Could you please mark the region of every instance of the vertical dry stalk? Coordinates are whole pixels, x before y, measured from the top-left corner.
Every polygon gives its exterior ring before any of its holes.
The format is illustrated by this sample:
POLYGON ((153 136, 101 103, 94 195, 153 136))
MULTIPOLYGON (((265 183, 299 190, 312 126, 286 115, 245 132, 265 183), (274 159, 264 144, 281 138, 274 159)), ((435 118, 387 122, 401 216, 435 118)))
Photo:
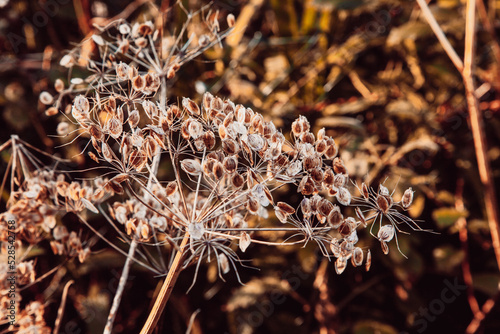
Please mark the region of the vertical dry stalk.
POLYGON ((473 79, 473 67, 475 44, 475 0, 467 0, 466 24, 465 47, 463 77, 465 85, 467 102, 469 107, 470 120, 479 172, 481 181, 485 191, 485 203, 491 235, 497 263, 500 270, 500 241, 499 218, 495 188, 491 170, 487 156, 487 144, 484 131, 484 125, 481 113, 477 99, 475 95, 475 87, 473 79))
POLYGON ((154 305, 143 328, 140 333, 143 334, 151 334, 157 323, 164 309, 172 291, 174 286, 182 267, 182 260, 184 256, 184 250, 187 243, 189 239, 189 234, 187 231, 182 242, 171 266, 167 276, 165 280, 157 297, 154 305))
POLYGON ((424 16, 427 21, 450 58, 463 77, 466 93, 466 97, 469 109, 470 121, 480 178, 484 188, 485 194, 485 204, 493 246, 498 266, 500 270, 500 241, 499 218, 495 188, 487 156, 487 144, 484 132, 484 125, 481 113, 475 92, 475 87, 473 79, 473 67, 475 44, 475 0, 467 0, 464 62, 462 62, 439 26, 424 0, 417 0, 424 16))

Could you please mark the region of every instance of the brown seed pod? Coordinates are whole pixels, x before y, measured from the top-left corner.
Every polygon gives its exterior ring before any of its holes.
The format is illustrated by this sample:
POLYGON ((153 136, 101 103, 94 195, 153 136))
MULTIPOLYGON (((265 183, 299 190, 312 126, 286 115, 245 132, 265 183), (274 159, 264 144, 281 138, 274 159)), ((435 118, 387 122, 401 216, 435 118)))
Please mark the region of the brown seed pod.
POLYGON ((132 80, 132 87, 137 91, 142 91, 145 87, 145 81, 143 77, 139 75, 136 75, 132 80))
POLYGON ((347 174, 347 170, 341 158, 338 157, 334 159, 333 164, 333 168, 335 173, 338 174, 347 174))
POLYGON ((311 215, 312 214, 311 203, 309 198, 304 198, 301 202, 300 204, 301 210, 304 216, 307 217, 311 215))
POLYGON ((318 140, 315 147, 318 154, 323 155, 326 151, 327 149, 326 140, 322 139, 324 140, 318 140))
POLYGON ((303 143, 307 143, 313 145, 315 143, 315 139, 314 135, 310 132, 305 132, 301 134, 300 139, 303 143))
POLYGON ((366 271, 369 271, 371 266, 371 251, 369 250, 368 249, 366 258, 365 267, 366 271))
POLYGON ((222 164, 218 161, 217 160, 214 164, 212 172, 213 172, 213 174, 216 179, 216 180, 220 180, 224 175, 224 168, 222 164))
POLYGON ((411 205, 413 201, 413 195, 414 193, 411 187, 410 187, 406 190, 405 191, 401 200, 401 204, 404 209, 408 209, 411 205))
POLYGON ((239 153, 240 149, 240 148, 238 144, 235 140, 228 138, 227 138, 222 141, 222 147, 225 153, 229 155, 234 155, 239 153))
POLYGON ((117 77, 121 80, 126 80, 128 79, 128 75, 129 67, 126 63, 120 62, 116 67, 116 71, 117 77))
POLYGON ((307 176, 304 176, 298 186, 297 191, 301 193, 306 196, 311 195, 314 193, 315 189, 313 182, 311 178, 307 176))
POLYGON ((389 248, 386 242, 382 241, 381 242, 381 247, 383 251, 383 252, 386 256, 389 252, 389 248))
POLYGON ((227 173, 231 174, 235 172, 237 170, 238 162, 238 161, 236 156, 229 156, 225 158, 223 162, 224 169, 227 173))
POLYGON ((262 136, 256 133, 254 133, 249 135, 248 134, 247 141, 249 148, 255 151, 260 151, 264 149, 265 147, 265 141, 263 137, 262 139, 262 136))
POLYGON ((347 263, 347 259, 342 256, 338 257, 335 263, 335 268, 336 272, 338 275, 342 274, 345 269, 346 269, 347 263))
POLYGON ((312 169, 311 168, 310 173, 311 177, 316 183, 320 183, 323 181, 324 175, 323 171, 320 167, 316 167, 312 169))
POLYGON ((320 202, 317 210, 319 214, 323 216, 324 217, 328 217, 331 211, 333 210, 334 206, 330 201, 324 198, 320 201, 320 202))
POLYGON ((184 159, 181 163, 181 167, 187 174, 195 176, 199 175, 202 171, 202 170, 201 166, 198 160, 190 159, 184 159))
POLYGON ((324 175, 323 182, 326 187, 326 188, 330 188, 333 184, 335 175, 333 171, 330 167, 326 167, 325 170, 324 175))
POLYGON ((236 19, 235 21, 235 16, 232 14, 228 14, 227 19, 226 17, 228 26, 230 28, 234 27, 235 23, 236 19))
POLYGON ((203 96, 202 101, 203 108, 207 111, 210 109, 211 109, 211 102, 214 98, 214 97, 211 93, 207 92, 205 92, 203 96))
POLYGON ((252 196, 248 196, 247 203, 247 209, 248 209, 250 213, 255 214, 257 213, 260 207, 260 204, 258 199, 252 196))
POLYGON ((291 206, 288 204, 284 202, 278 202, 276 206, 282 211, 287 214, 290 215, 295 213, 295 209, 291 206))
POLYGON ((200 109, 198 105, 192 100, 184 97, 182 101, 182 106, 192 115, 200 115, 200 109))
POLYGON ((377 208, 383 213, 385 214, 389 211, 390 207, 389 203, 386 197, 387 196, 379 195, 378 195, 376 200, 377 204, 377 208))
POLYGON ((103 140, 101 147, 103 157, 109 162, 112 162, 113 160, 113 155, 111 150, 108 144, 104 141, 103 140))
POLYGON ((366 219, 363 213, 359 207, 356 207, 355 210, 357 216, 360 220, 363 227, 365 227, 367 226, 366 219))
POLYGON ((328 159, 330 160, 335 158, 337 156, 338 150, 338 149, 335 143, 329 145, 328 144, 324 153, 324 156, 328 159))
POLYGON ((237 173, 236 173, 232 176, 231 181, 232 185, 236 188, 239 189, 239 188, 243 187, 245 181, 243 176, 237 173))
POLYGON ((368 202, 369 196, 369 190, 366 184, 363 181, 362 185, 361 190, 362 195, 366 202, 367 200, 368 202))
POLYGON ((207 149, 208 150, 212 150, 214 147, 216 142, 215 135, 211 130, 207 130, 202 136, 202 139, 204 144, 207 149))
POLYGON ((114 117, 111 117, 107 123, 107 126, 110 136, 116 139, 120 137, 122 133, 123 129, 123 125, 122 124, 119 120, 114 117))
POLYGON ((352 261, 353 266, 358 267, 356 266, 361 266, 364 256, 362 249, 359 247, 355 247, 352 253, 351 261, 352 261))
POLYGON ((342 187, 337 189, 339 190, 338 191, 336 195, 336 198, 341 205, 347 206, 350 204, 351 200, 351 195, 349 191, 346 188, 342 187))
POLYGON ((335 229, 339 228, 343 221, 343 216, 341 212, 339 207, 336 205, 334 205, 327 218, 327 221, 330 226, 335 229))
POLYGON ((142 152, 135 150, 130 153, 129 158, 129 165, 136 169, 136 171, 140 172, 144 167, 147 162, 147 156, 142 152))
POLYGON ((172 181, 168 183, 165 189, 166 191, 167 196, 169 196, 169 197, 176 193, 177 189, 177 183, 176 181, 172 181))
POLYGON ((113 181, 120 184, 125 181, 129 179, 129 175, 125 173, 120 173, 112 178, 111 181, 113 181))
POLYGON ((338 174, 334 176, 334 180, 333 185, 338 188, 344 187, 346 184, 347 178, 343 175, 345 174, 338 174))
POLYGON ((143 142, 142 149, 146 154, 147 157, 151 160, 152 160, 159 150, 159 148, 157 142, 153 137, 148 135, 143 142))
POLYGON ((104 134, 99 126, 95 124, 91 124, 87 129, 92 137, 93 137, 99 142, 103 140, 104 138, 104 134))
POLYGON ((130 126, 132 129, 136 128, 140 120, 140 115, 138 111, 139 110, 134 109, 129 113, 128 122, 130 126))
POLYGON ((344 238, 349 236, 354 231, 353 226, 346 218, 341 224, 338 229, 339 232, 344 238))

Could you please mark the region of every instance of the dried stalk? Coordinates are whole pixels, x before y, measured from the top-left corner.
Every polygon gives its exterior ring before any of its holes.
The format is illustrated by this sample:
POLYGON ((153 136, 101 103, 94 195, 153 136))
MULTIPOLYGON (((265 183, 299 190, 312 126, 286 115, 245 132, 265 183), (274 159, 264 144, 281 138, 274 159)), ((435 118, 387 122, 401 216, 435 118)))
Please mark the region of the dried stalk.
POLYGON ((423 14, 445 50, 456 67, 462 75, 464 82, 469 110, 471 129, 473 137, 478 167, 481 181, 485 191, 485 204, 493 245, 498 267, 500 268, 500 241, 499 218, 495 188, 490 167, 487 156, 487 144, 484 132, 484 125, 481 112, 475 92, 475 85, 473 79, 473 67, 475 44, 475 9, 476 1, 467 0, 464 62, 462 62, 441 29, 433 16, 424 0, 417 0, 423 14))
POLYGON ((184 256, 184 250, 187 243, 189 239, 189 234, 186 230, 184 237, 177 253, 171 266, 167 276, 162 286, 151 311, 145 324, 143 328, 140 333, 143 334, 150 334, 154 329, 164 309, 172 291, 178 277, 181 271, 182 267, 182 260, 184 256))
POLYGON ((500 269, 500 241, 499 218, 494 181, 488 159, 487 154, 487 144, 484 129, 484 125, 481 112, 478 101, 475 95, 475 85, 473 79, 473 68, 475 45, 475 6, 476 2, 472 0, 467 0, 466 24, 465 47, 463 77, 465 85, 467 102, 469 107, 470 120, 479 172, 481 181, 485 191, 485 203, 494 251, 499 269, 500 269))

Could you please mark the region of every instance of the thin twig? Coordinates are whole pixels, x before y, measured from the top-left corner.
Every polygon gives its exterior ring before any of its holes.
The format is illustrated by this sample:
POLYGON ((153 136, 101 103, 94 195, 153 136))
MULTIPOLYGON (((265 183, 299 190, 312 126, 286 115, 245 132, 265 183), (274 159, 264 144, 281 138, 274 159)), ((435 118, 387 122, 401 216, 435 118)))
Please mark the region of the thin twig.
POLYGON ((473 79, 473 69, 475 45, 475 6, 476 2, 473 0, 467 0, 465 48, 463 76, 465 85, 467 102, 469 107, 470 120, 480 178, 485 191, 485 203, 491 236, 498 267, 500 268, 500 241, 499 218, 494 181, 487 155, 487 144, 484 129, 484 125, 481 112, 478 101, 475 95, 475 85, 473 79))
POLYGON ((475 314, 474 318, 469 325, 466 330, 466 334, 471 334, 478 333, 484 320, 494 306, 495 306, 496 302, 500 296, 500 290, 496 295, 486 301, 481 309, 481 311, 476 314, 475 314))
POLYGON ((441 44, 451 60, 460 73, 463 71, 464 65, 461 59, 447 38, 431 12, 425 0, 417 0, 417 4, 418 3, 422 11, 423 16, 427 21, 441 44))
POLYGON ((58 334, 60 326, 64 313, 65 306, 68 292, 69 288, 74 282, 73 280, 68 281, 65 286, 63 291, 61 303, 60 305, 55 323, 53 334, 58 334))
MULTIPOLYGON (((457 223, 459 230, 459 237, 461 244, 462 249, 464 253, 464 258, 462 262, 462 268, 464 281, 467 285, 467 289, 468 301, 472 312, 475 316, 480 310, 478 302, 474 295, 473 281, 472 276, 470 269, 470 265, 468 249, 468 239, 467 222, 465 217, 460 217, 457 223)), ((464 181, 461 177, 457 182, 456 199, 455 204, 455 208, 460 211, 464 211, 463 192, 464 181)))
POLYGON ((137 237, 134 237, 130 245, 129 252, 121 274, 118 287, 114 297, 112 306, 110 310, 105 328, 103 334, 111 334, 114 320, 121 300, 128 276, 133 257, 137 246, 137 237))

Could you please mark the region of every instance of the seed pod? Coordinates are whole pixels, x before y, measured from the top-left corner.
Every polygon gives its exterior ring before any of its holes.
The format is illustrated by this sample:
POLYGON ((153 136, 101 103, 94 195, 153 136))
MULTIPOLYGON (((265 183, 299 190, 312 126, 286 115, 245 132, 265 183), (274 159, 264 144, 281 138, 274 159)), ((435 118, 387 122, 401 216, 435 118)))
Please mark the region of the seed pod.
POLYGON ((143 143, 142 148, 143 151, 146 152, 146 156, 151 160, 152 160, 159 150, 158 149, 159 147, 156 140, 151 136, 147 136, 143 143))
POLYGON ((252 196, 248 196, 247 203, 247 209, 251 212, 249 213, 255 214, 257 213, 260 207, 260 205, 259 201, 256 197, 252 196))
POLYGON ((413 195, 414 193, 411 187, 409 187, 404 193, 402 198, 401 201, 401 205, 402 205, 404 209, 408 209, 411 205, 413 200, 413 195))
POLYGON ((328 216, 327 221, 330 226, 335 229, 339 228, 343 221, 343 216, 341 212, 339 207, 336 205, 334 205, 328 216))
POLYGON ((227 155, 234 155, 239 153, 240 149, 239 145, 238 144, 235 140, 228 138, 227 138, 222 141, 222 147, 224 151, 227 155))
POLYGON ((181 134, 183 138, 187 140, 190 139, 189 126, 189 125, 192 120, 191 118, 190 118, 186 120, 182 123, 181 130, 181 134))
POLYGON ((245 232, 242 232, 240 236, 239 247, 243 253, 244 252, 245 252, 248 247, 251 243, 251 239, 249 235, 245 232))
POLYGON ((227 19, 226 17, 227 21, 228 27, 231 28, 235 25, 235 16, 232 14, 228 14, 227 19))
POLYGON ((383 252, 386 256, 389 252, 389 248, 386 242, 382 241, 381 242, 381 247, 383 251, 383 252))
POLYGON ((247 139, 248 145, 252 150, 257 151, 261 151, 265 146, 265 141, 259 134, 255 133, 248 135, 247 139))
POLYGON ((111 117, 107 123, 107 127, 110 135, 115 139, 119 138, 121 136, 123 129, 122 123, 117 119, 115 117, 111 117))
POLYGON ((353 266, 355 266, 356 267, 361 265, 362 264, 364 255, 362 249, 359 247, 355 247, 352 253, 351 261, 352 261, 353 266))
POLYGON ((317 210, 320 215, 324 217, 328 217, 331 212, 334 208, 334 205, 328 200, 324 198, 320 201, 320 202, 317 210))
POLYGON ((227 173, 231 174, 235 172, 237 168, 238 164, 238 160, 237 160, 236 156, 229 156, 225 158, 223 162, 224 169, 227 173))
POLYGON ((301 193, 306 196, 311 195, 314 193, 315 189, 313 182, 311 178, 307 176, 304 176, 298 186, 297 191, 301 193))
POLYGON ((338 188, 338 191, 336 195, 336 198, 339 203, 345 206, 347 206, 350 204, 351 200, 351 195, 349 191, 346 188, 342 187, 343 188, 338 188))
POLYGON ((142 106, 148 118, 152 119, 158 117, 159 117, 159 110, 155 103, 152 102, 148 100, 144 100, 146 101, 143 101, 142 106))
POLYGON ((341 249, 339 241, 337 238, 333 238, 330 243, 330 248, 334 256, 337 257, 341 256, 341 249))
POLYGON ((346 181, 346 176, 345 178, 344 174, 337 174, 336 176, 335 174, 333 185, 338 188, 344 187, 345 186, 347 182, 346 181))
POLYGON ((227 256, 223 253, 219 253, 218 256, 218 264, 219 264, 223 274, 227 274, 230 270, 229 262, 227 256))
POLYGON ((281 223, 285 223, 287 222, 288 214, 287 214, 281 210, 276 206, 274 210, 275 212, 276 217, 278 218, 281 223))
POLYGON ((218 161, 217 160, 214 164, 212 171, 213 175, 215 176, 216 180, 221 180, 224 175, 224 168, 222 164, 218 161))
POLYGON ((356 207, 355 210, 357 216, 360 220, 363 227, 365 227, 367 226, 366 219, 363 213, 359 207, 356 207))
POLYGON ((312 169, 311 168, 310 173, 311 177, 316 183, 320 183, 323 181, 324 175, 323 171, 320 167, 316 167, 312 169))
POLYGON ((341 158, 338 157, 334 159, 333 164, 333 168, 335 173, 338 174, 347 174, 347 170, 341 158))
POLYGON ((205 92, 202 99, 202 104, 205 110, 208 111, 210 108, 211 110, 211 101, 212 101, 214 97, 211 93, 207 92, 205 92))
POLYGON ((386 197, 381 195, 378 195, 376 200, 378 209, 383 213, 385 214, 389 211, 390 207, 386 197))
POLYGON ((366 271, 369 271, 371 266, 371 251, 369 250, 368 249, 366 258, 365 267, 366 271))
POLYGON ((40 102, 45 105, 50 105, 52 104, 54 100, 52 95, 46 91, 42 91, 39 97, 40 102))
POLYGON ((133 167, 139 172, 142 170, 147 162, 147 156, 143 153, 136 150, 134 150, 129 156, 129 165, 133 167))
POLYGON ((338 257, 335 263, 335 268, 336 272, 338 275, 342 274, 345 269, 346 269, 347 263, 347 259, 342 256, 338 257))
POLYGON ((113 156, 111 150, 108 145, 105 141, 103 141, 101 147, 103 157, 109 162, 112 162, 113 160, 113 156))
POLYGON ((231 182, 234 187, 239 189, 240 188, 244 185, 244 177, 237 173, 236 173, 232 176, 231 181, 231 182))
POLYGON ((61 136, 66 136, 68 134, 69 130, 69 125, 68 123, 63 121, 64 122, 60 122, 57 127, 57 134, 61 136))
POLYGON ((300 139, 303 143, 307 143, 313 145, 315 143, 315 139, 314 135, 310 132, 305 132, 301 134, 300 139))
POLYGON ((312 213, 311 205, 310 200, 309 198, 304 198, 301 202, 300 207, 301 205, 301 210, 304 216, 307 217, 311 215, 312 213))
POLYGON ((325 170, 323 180, 324 185, 328 188, 330 188, 333 184, 335 175, 333 171, 330 167, 326 167, 325 170))
POLYGON ((395 234, 395 229, 393 225, 392 224, 388 224, 383 226, 379 229, 377 236, 379 241, 384 242, 388 242, 392 240, 395 234))
POLYGON ((192 115, 199 115, 201 114, 199 106, 192 100, 184 97, 182 101, 182 106, 192 115))
POLYGON ((181 163, 181 167, 187 174, 195 176, 199 175, 202 171, 202 170, 201 166, 198 160, 190 159, 184 159, 181 163))
POLYGON ((332 139, 332 143, 328 144, 328 140, 326 149, 324 153, 325 157, 330 160, 335 158, 337 156, 338 150, 338 149, 334 141, 332 139))
POLYGON ((367 200, 368 202, 369 196, 369 190, 366 184, 363 181, 361 189, 362 195, 366 202, 367 200))
POLYGON ((324 140, 318 140, 316 143, 315 148, 317 153, 321 155, 323 155, 325 153, 327 149, 326 140, 322 139, 324 140))
POLYGON ((210 108, 219 111, 217 112, 221 112, 223 110, 224 104, 221 98, 217 97, 216 97, 212 99, 210 104, 210 108))
POLYGON ((172 181, 168 183, 165 189, 166 193, 167 196, 169 197, 175 194, 177 190, 177 183, 176 181, 172 181))
POLYGON ((212 150, 214 147, 216 142, 215 135, 211 130, 207 130, 202 136, 202 139, 205 146, 207 150, 212 150))
POLYGON ((354 228, 353 224, 347 219, 345 219, 340 225, 338 229, 339 232, 344 238, 348 236, 353 232, 354 228))
POLYGON ((276 206, 282 211, 287 214, 290 215, 295 213, 295 209, 291 206, 288 204, 284 202, 278 202, 276 206))
POLYGON ((192 238, 196 240, 200 240, 205 232, 205 228, 202 222, 193 222, 188 224, 188 231, 191 237, 192 238))
POLYGON ((136 75, 136 76, 132 78, 132 86, 134 90, 138 91, 142 91, 145 87, 145 81, 143 77, 139 75, 136 75))
POLYGON ((140 115, 138 111, 139 110, 134 109, 129 113, 128 122, 130 126, 132 129, 136 128, 140 120, 140 115))
POLYGON ((190 123, 189 121, 188 130, 189 134, 192 138, 196 139, 202 135, 203 133, 203 126, 201 123, 194 119, 191 119, 190 123))

